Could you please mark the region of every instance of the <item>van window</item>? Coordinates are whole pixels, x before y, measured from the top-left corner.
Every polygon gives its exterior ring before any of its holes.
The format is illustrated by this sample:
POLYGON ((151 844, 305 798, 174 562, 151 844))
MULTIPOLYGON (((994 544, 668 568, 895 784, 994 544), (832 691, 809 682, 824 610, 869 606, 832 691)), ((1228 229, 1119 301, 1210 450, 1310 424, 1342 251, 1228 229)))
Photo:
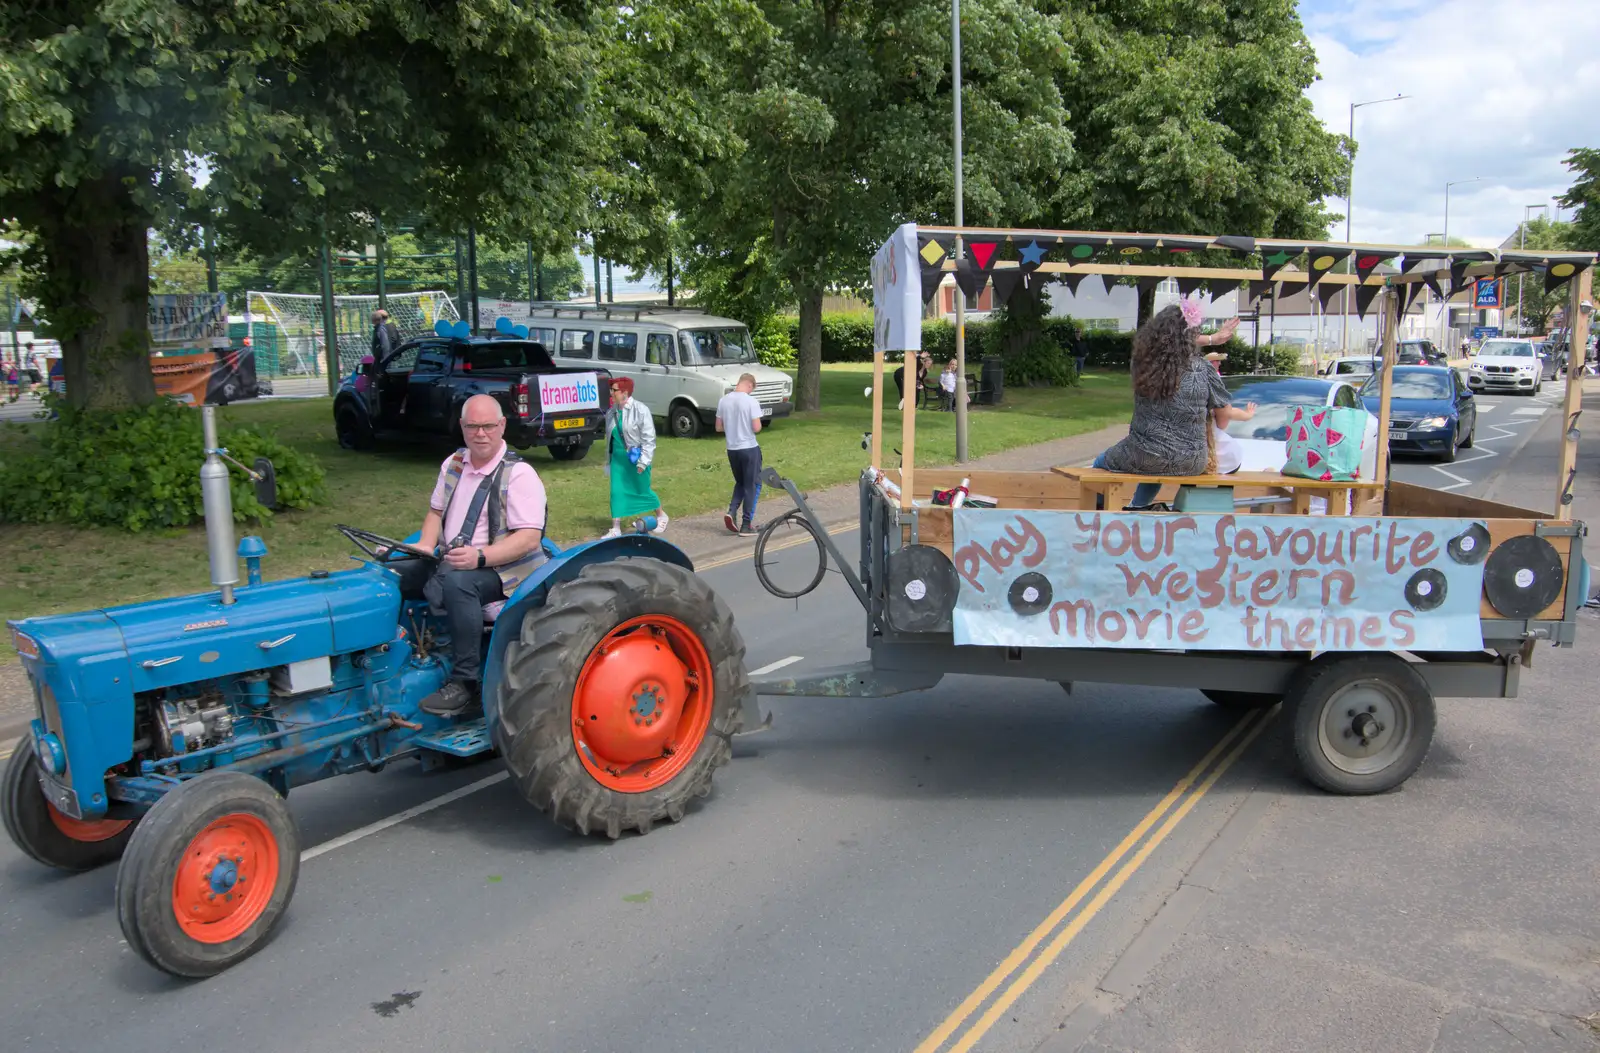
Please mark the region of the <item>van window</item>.
POLYGON ((556 339, 556 331, 552 328, 530 328, 528 339, 543 346, 547 350, 555 347, 556 339))
POLYGON ((751 346, 748 330, 742 326, 687 330, 680 333, 680 360, 684 366, 711 365, 735 363, 752 363, 756 361, 756 356, 751 346))
POLYGON ((647 336, 646 359, 647 364, 668 366, 677 364, 670 334, 660 333, 651 333, 647 336))
POLYGON ((562 356, 570 358, 582 358, 587 359, 593 357, 594 333, 589 330, 568 330, 561 331, 560 346, 562 356))
POLYGON ((637 361, 638 335, 633 333, 601 331, 600 338, 599 359, 610 361, 632 363, 637 361))

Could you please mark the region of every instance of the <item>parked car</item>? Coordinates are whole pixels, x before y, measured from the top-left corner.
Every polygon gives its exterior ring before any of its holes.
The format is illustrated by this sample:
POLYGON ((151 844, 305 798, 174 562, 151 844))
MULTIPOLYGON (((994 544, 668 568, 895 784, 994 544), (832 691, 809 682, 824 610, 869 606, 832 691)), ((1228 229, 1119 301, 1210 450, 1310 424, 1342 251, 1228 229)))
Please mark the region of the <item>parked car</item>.
POLYGON ((556 365, 580 368, 594 361, 614 375, 635 381, 635 396, 666 420, 666 430, 676 437, 695 438, 713 426, 718 400, 734 388, 741 374, 750 373, 756 377, 755 395, 767 422, 792 414, 792 380, 786 373, 759 363, 747 327, 737 321, 696 311, 673 308, 597 307, 536 307, 529 318, 530 336, 551 348, 556 365))
POLYGON ((1372 356, 1341 356, 1328 361, 1319 374, 1321 376, 1344 379, 1359 383, 1376 372, 1378 360, 1372 356))
POLYGON ((1530 340, 1511 338, 1486 339, 1469 366, 1468 385, 1472 391, 1520 391, 1535 395, 1541 390, 1546 368, 1544 359, 1540 357, 1534 344, 1530 340))
POLYGON ((1448 364, 1448 355, 1439 349, 1428 339, 1417 338, 1398 341, 1396 363, 1400 365, 1434 365, 1443 366, 1448 364))
MULTIPOLYGON (((1389 447, 1392 453, 1408 453, 1432 455, 1445 462, 1455 461, 1457 448, 1471 448, 1474 442, 1477 411, 1472 391, 1462 382, 1458 371, 1448 367, 1420 366, 1397 366, 1393 372, 1389 428, 1389 447)), ((1375 376, 1361 390, 1363 401, 1372 413, 1378 413, 1380 398, 1380 378, 1375 376)))
POLYGON ((596 440, 603 440, 605 408, 609 405, 610 375, 602 370, 561 368, 554 363, 542 343, 531 340, 478 338, 466 339, 429 336, 407 342, 381 362, 366 361, 342 381, 334 402, 335 428, 341 447, 367 449, 379 435, 440 436, 458 442, 461 407, 471 395, 490 394, 500 402, 506 417, 506 442, 520 450, 545 445, 557 460, 581 460, 596 440))
MULTIPOLYGON (((1286 443, 1289 419, 1295 407, 1309 405, 1361 408, 1362 402, 1357 388, 1345 381, 1320 378, 1255 375, 1242 375, 1223 378, 1236 407, 1253 401, 1258 407, 1252 420, 1230 422, 1225 431, 1238 442, 1242 456, 1241 471, 1279 471, 1287 461, 1286 443)), ((1377 420, 1372 416, 1363 437, 1362 477, 1369 479, 1376 476, 1377 420)))

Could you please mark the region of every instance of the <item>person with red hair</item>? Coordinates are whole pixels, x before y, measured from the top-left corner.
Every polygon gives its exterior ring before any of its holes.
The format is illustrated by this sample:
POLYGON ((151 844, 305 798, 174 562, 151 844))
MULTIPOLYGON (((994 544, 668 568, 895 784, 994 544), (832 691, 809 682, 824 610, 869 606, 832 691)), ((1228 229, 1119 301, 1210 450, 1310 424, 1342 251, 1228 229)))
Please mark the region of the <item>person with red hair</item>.
POLYGON ((606 455, 604 464, 610 480, 610 505, 613 523, 605 538, 621 536, 623 519, 655 513, 657 522, 652 533, 663 534, 668 523, 668 517, 652 486, 652 468, 656 439, 652 413, 648 407, 634 397, 634 380, 624 377, 610 380, 611 404, 606 416, 606 455))

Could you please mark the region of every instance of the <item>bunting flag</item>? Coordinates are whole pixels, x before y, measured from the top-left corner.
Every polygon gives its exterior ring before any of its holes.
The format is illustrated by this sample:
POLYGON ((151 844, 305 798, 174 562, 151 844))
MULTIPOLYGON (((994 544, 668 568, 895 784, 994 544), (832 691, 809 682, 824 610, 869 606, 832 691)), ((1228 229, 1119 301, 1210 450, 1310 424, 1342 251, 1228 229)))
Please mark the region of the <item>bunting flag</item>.
POLYGON ((1450 282, 1449 291, 1452 296, 1472 285, 1474 280, 1467 276, 1467 270, 1474 261, 1466 259, 1452 259, 1450 269, 1450 282))
POLYGON ((1379 285, 1362 285, 1357 288, 1356 297, 1357 316, 1364 320, 1367 313, 1373 301, 1384 288, 1379 285))
POLYGON ((1159 241, 1159 247, 1173 254, 1185 254, 1206 249, 1211 243, 1208 239, 1194 237, 1172 236, 1163 236, 1159 241))
POLYGON ((1268 280, 1248 280, 1245 286, 1244 303, 1254 303, 1274 289, 1274 283, 1268 280))
POLYGON ((1362 250, 1356 252, 1355 261, 1356 274, 1363 285, 1371 273, 1381 264, 1394 257, 1394 253, 1385 253, 1362 250))
POLYGON ((1401 318, 1408 312, 1413 302, 1420 293, 1422 286, 1422 282, 1412 282, 1402 285, 1401 302, 1399 311, 1401 318))
POLYGON ((1057 241, 1056 237, 1046 236, 1035 236, 1024 240, 1014 240, 1013 244, 1018 255, 1020 269, 1025 273, 1035 271, 1044 260, 1057 241))
POLYGON ((1316 287, 1324 275, 1331 272, 1333 267, 1348 257, 1352 250, 1345 248, 1318 247, 1311 250, 1309 261, 1309 287, 1316 287))
POLYGON ((1422 283, 1426 285, 1435 295, 1441 299, 1445 298, 1442 286, 1439 281, 1440 270, 1436 269, 1422 273, 1422 283))
POLYGON ((1276 273, 1302 254, 1306 249, 1302 246, 1286 246, 1263 251, 1263 280, 1271 280, 1276 273))
POLYGON ((1256 242, 1254 238, 1249 236, 1225 235, 1216 238, 1212 244, 1217 248, 1226 250, 1238 256, 1246 256, 1253 255, 1256 251, 1256 242))
POLYGON ((986 272, 991 269, 997 257, 1000 242, 996 240, 967 241, 964 247, 966 257, 975 264, 978 270, 986 272))
POLYGON ((1154 236, 1126 235, 1117 235, 1109 239, 1109 244, 1115 248, 1123 255, 1135 255, 1147 250, 1153 250, 1162 246, 1162 238, 1154 236))
POLYGON ((1176 281, 1180 295, 1183 297, 1188 297, 1198 291, 1203 284, 1205 280, 1201 278, 1183 277, 1178 277, 1176 281))
POLYGON ((1072 262, 1087 262, 1109 243, 1106 238, 1090 239, 1069 237, 1061 239, 1068 247, 1067 255, 1072 262))
POLYGON ((1544 289, 1547 294, 1565 283, 1585 267, 1581 263, 1568 261, 1551 262, 1545 273, 1544 289))
POLYGON ((1080 273, 1063 273, 1058 276, 1058 280, 1062 282, 1067 288, 1070 293, 1076 296, 1077 290, 1082 281, 1088 275, 1080 273))
POLYGON ((1020 270, 1006 269, 992 272, 990 279, 996 299, 1002 303, 1008 303, 1025 275, 1020 270))
POLYGON ((1157 276, 1143 276, 1136 278, 1135 283, 1141 297, 1148 293, 1152 293, 1161 283, 1164 279, 1157 276))
POLYGON ((947 235, 920 235, 919 240, 918 254, 922 261, 922 266, 926 268, 940 267, 948 257, 953 247, 954 237, 947 235))
POLYGON ((927 304, 933 299, 942 283, 945 273, 942 268, 924 267, 921 271, 921 287, 923 304, 927 304))
POLYGON ((1413 250, 1405 253, 1401 258, 1399 266, 1402 272, 1416 272, 1422 263, 1435 260, 1448 259, 1450 255, 1446 252, 1423 250, 1413 250))
POLYGON ((1208 283, 1208 291, 1213 300, 1218 299, 1240 287, 1240 279, 1210 279, 1208 283))
POLYGON ((1108 281, 1105 275, 1097 274, 1088 274, 1081 277, 1096 279, 1100 283, 1102 293, 1107 294, 1110 292, 1111 282, 1108 281))
POLYGON ((1316 290, 1323 311, 1326 311, 1330 302, 1344 286, 1337 283, 1329 283, 1326 285, 1319 285, 1316 290))
POLYGON ((975 300, 979 295, 987 283, 989 275, 986 271, 981 271, 975 267, 972 260, 968 259, 958 261, 954 276, 957 285, 968 298, 975 300))

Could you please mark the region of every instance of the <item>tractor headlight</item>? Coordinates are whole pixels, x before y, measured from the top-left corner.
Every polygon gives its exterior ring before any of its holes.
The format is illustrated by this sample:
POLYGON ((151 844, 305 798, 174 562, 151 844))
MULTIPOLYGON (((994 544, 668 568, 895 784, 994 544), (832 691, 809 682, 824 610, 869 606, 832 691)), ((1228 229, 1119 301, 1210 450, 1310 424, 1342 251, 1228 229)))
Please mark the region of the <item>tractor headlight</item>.
POLYGON ((62 776, 66 770, 66 760, 63 748, 58 737, 53 733, 47 733, 39 737, 37 744, 37 756, 40 763, 47 773, 53 776, 62 776))

